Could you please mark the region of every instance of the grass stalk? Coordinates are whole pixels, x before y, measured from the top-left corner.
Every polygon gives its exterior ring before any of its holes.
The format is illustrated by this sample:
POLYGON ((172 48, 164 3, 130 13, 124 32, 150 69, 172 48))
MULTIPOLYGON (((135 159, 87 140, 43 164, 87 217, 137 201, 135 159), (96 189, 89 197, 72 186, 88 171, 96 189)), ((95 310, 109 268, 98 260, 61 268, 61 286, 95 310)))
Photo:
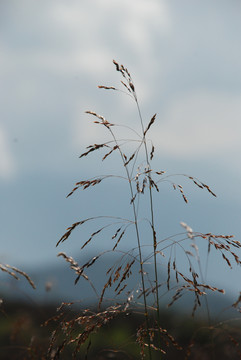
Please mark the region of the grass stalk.
MULTIPOLYGON (((172 181, 171 177, 180 175, 204 191, 208 191, 212 196, 217 197, 209 187, 209 186, 194 177, 183 174, 168 175, 162 176, 166 171, 155 171, 151 169, 151 162, 154 152, 153 144, 150 153, 147 144, 146 135, 156 118, 156 113, 145 128, 135 88, 130 74, 124 66, 119 64, 114 60, 113 62, 117 70, 122 76, 124 91, 111 86, 98 86, 102 89, 119 91, 128 95, 136 104, 141 131, 137 131, 129 126, 124 125, 112 124, 102 116, 92 111, 85 112, 94 116, 97 124, 105 126, 111 136, 111 140, 101 144, 90 145, 80 158, 100 149, 109 149, 102 159, 102 162, 117 149, 127 176, 103 175, 77 182, 74 188, 67 197, 71 195, 78 189, 82 188, 83 190, 96 185, 108 178, 118 178, 125 179, 128 183, 132 209, 132 219, 118 218, 118 227, 112 237, 116 241, 110 252, 122 251, 116 249, 130 224, 135 227, 136 246, 123 252, 127 258, 122 257, 110 267, 106 273, 108 279, 103 288, 99 300, 98 313, 88 315, 88 309, 83 315, 66 324, 67 334, 65 341, 76 345, 75 353, 78 354, 79 349, 94 332, 114 318, 126 312, 133 300, 134 306, 139 305, 136 300, 143 298, 145 324, 140 325, 136 334, 136 340, 141 350, 140 354, 143 359, 147 347, 149 360, 154 357, 154 349, 158 354, 160 360, 165 353, 172 344, 178 351, 182 349, 171 334, 163 327, 163 319, 160 315, 160 298, 170 293, 174 293, 166 307, 170 307, 186 293, 193 297, 194 303, 192 311, 192 317, 200 306, 203 296, 206 302, 209 320, 209 327, 212 331, 216 328, 211 324, 210 315, 206 298, 207 290, 223 294, 224 290, 204 283, 201 260, 199 256, 196 239, 208 242, 208 256, 211 250, 221 253, 227 266, 232 269, 231 260, 235 261, 237 265, 241 264, 238 256, 233 250, 241 248, 241 243, 232 239, 233 235, 217 235, 209 233, 205 234, 193 231, 186 223, 179 222, 186 231, 160 240, 156 233, 155 213, 152 188, 158 190, 159 183, 168 182, 182 197, 187 205, 188 200, 181 185, 172 181), (105 309, 100 309, 106 289, 114 285, 115 298, 120 295, 127 285, 126 281, 131 274, 131 268, 135 261, 139 262, 140 281, 142 289, 140 294, 134 300, 134 295, 130 295, 130 290, 125 293, 127 297, 122 304, 118 303, 105 309), (144 189, 148 186, 148 215, 146 220, 151 227, 151 240, 143 244, 139 215, 140 197, 144 195, 144 189), (167 279, 159 283, 158 275, 157 256, 165 256, 167 253, 169 257, 167 264, 163 263, 167 271, 167 279), (112 130, 112 126, 121 126, 133 132, 139 139, 117 138, 116 132, 112 130), (154 294, 154 302, 155 318, 151 320, 147 296, 154 294), (123 149, 128 142, 138 143, 133 153, 127 157, 123 149), (153 258, 154 266, 151 271, 153 277, 149 279, 144 270, 148 269, 146 262, 153 258), (77 333, 77 337, 72 337, 73 327, 81 322, 84 330, 77 333), (144 149, 144 159, 137 168, 136 176, 132 176, 141 152, 141 148, 144 149), (143 258, 145 248, 150 247, 151 252, 143 258), (190 251, 190 247, 196 251, 196 256, 190 251), (183 261, 180 272, 179 261, 183 261), (184 243, 188 242, 188 249, 184 243), (131 256, 131 262, 127 261, 131 256), (143 162, 145 166, 142 171, 143 162)), ((107 251, 104 251, 91 259, 80 267, 77 262, 63 253, 60 253, 70 265, 77 275, 75 285, 81 277, 89 281, 85 271, 107 251)), ((57 245, 67 240, 76 227, 80 226, 90 220, 107 219, 113 219, 113 216, 96 216, 79 221, 71 225, 58 242, 57 245)), ((82 245, 81 250, 98 234, 111 226, 117 226, 116 222, 108 224, 93 232, 87 241, 82 245)), ((191 355, 192 341, 187 347, 187 353, 191 355)), ((241 296, 232 306, 237 307, 240 301, 241 296)), ((59 347, 59 352, 67 344, 63 342, 59 347)))
MULTIPOLYGON (((143 259, 142 254, 140 237, 138 224, 138 220, 135 202, 133 200, 132 205, 132 207, 134 218, 135 229, 137 241, 139 258, 140 268, 141 280, 143 295, 144 306, 145 314, 144 312, 146 325, 147 333, 148 348, 149 358, 151 360, 152 358, 151 343, 149 334, 148 329, 150 329, 148 310, 147 304, 146 293, 143 264, 143 259)), ((131 198, 131 200, 134 196, 134 195, 131 178, 128 167, 126 166, 125 165, 125 161, 123 153, 113 132, 109 126, 108 129, 110 132, 112 136, 120 154, 123 164, 124 168, 125 168, 128 180, 131 198)))
MULTIPOLYGON (((157 259, 156 253, 157 247, 157 246, 154 217, 153 197, 152 194, 151 173, 151 172, 148 173, 149 191, 149 199, 150 205, 151 223, 152 231, 153 249, 154 267, 155 285, 156 301, 157 315, 157 319, 158 329, 161 329, 160 314, 159 290, 158 283, 157 259)), ((149 159, 146 141, 146 137, 144 127, 142 116, 139 104, 137 97, 136 92, 135 92, 134 96, 137 107, 142 129, 143 141, 145 149, 145 153, 147 165, 149 170, 151 169, 149 159)), ((159 330, 158 332, 158 343, 159 349, 161 346, 161 335, 159 330)))

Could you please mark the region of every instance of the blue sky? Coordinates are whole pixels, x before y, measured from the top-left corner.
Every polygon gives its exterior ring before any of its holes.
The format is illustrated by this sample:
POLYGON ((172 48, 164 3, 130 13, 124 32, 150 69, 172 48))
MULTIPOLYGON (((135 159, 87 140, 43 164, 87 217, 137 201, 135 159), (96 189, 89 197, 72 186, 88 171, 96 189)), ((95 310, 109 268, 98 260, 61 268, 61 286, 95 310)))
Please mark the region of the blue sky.
MULTIPOLYGON (((90 109, 102 114, 112 122, 135 126, 138 120, 135 108, 126 96, 98 91, 97 84, 118 86, 119 78, 112 64, 113 58, 127 66, 133 77, 144 119, 147 123, 154 113, 158 113, 155 127, 150 134, 156 148, 155 166, 170 173, 184 173, 192 175, 209 184, 218 196, 216 200, 181 179, 190 202, 187 206, 165 184, 157 201, 160 210, 163 233, 168 234, 180 231, 179 221, 185 221, 197 231, 233 234, 239 239, 241 235, 240 223, 241 201, 240 180, 241 86, 240 1, 227 1, 131 0, 46 1, 18 0, 1 1, 0 50, 0 125, 1 247, 0 261, 23 267, 40 266, 57 262, 55 244, 68 225, 81 218, 106 212, 105 203, 98 191, 81 193, 69 199, 64 198, 75 182, 103 172, 108 173, 117 169, 116 163, 110 161, 102 168, 94 157, 81 160, 77 158, 89 144, 101 142, 105 137, 103 130, 93 125, 92 120, 83 112, 90 109)), ((80 247, 78 236, 87 236, 81 233, 59 250, 75 255, 80 247)), ((221 268, 216 266, 214 257, 210 275, 219 280, 221 268)), ((117 195, 109 210, 114 211, 118 203, 118 212, 122 212, 122 201, 117 195)), ((115 189, 116 184, 101 188, 102 193, 115 189)), ((227 286, 231 286, 229 277, 222 273, 227 286)), ((236 271, 232 279, 239 281, 239 275, 236 271)), ((111 200, 114 195, 105 195, 111 200)), ((109 244, 103 240, 102 245, 109 244)))

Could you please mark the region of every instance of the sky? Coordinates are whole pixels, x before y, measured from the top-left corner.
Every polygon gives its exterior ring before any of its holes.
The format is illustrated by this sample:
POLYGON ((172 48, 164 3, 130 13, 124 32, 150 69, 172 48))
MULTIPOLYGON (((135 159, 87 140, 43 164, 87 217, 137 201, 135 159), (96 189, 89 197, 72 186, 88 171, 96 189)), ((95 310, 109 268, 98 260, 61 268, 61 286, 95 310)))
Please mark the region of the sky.
MULTIPOLYGON (((191 203, 185 206, 180 197, 165 183, 156 201, 158 220, 163 235, 180 231, 180 221, 184 221, 197 231, 232 234, 239 240, 241 236, 240 216, 241 212, 240 168, 241 135, 241 47, 240 43, 241 21, 241 3, 236 0, 191 1, 167 0, 70 0, 35 1, 1 0, 0 7, 0 175, 1 199, 0 214, 1 218, 0 235, 1 243, 0 262, 27 268, 36 266, 40 268, 61 261, 56 256, 59 250, 75 255, 80 249, 79 237, 86 237, 86 233, 79 233, 59 249, 54 246, 70 224, 80 219, 117 210, 118 215, 124 212, 124 202, 119 191, 115 192, 116 184, 101 185, 101 190, 81 192, 65 199, 75 182, 95 175, 118 170, 117 162, 109 160, 103 167, 98 157, 78 158, 88 144, 101 143, 106 135, 84 111, 92 110, 103 115, 112 122, 130 126, 138 126, 138 118, 134 104, 123 94, 100 91, 96 85, 120 86, 120 78, 112 63, 113 59, 125 65, 131 73, 137 93, 144 121, 148 123, 153 114, 158 114, 150 134, 156 149, 154 164, 158 170, 164 170, 171 174, 188 174, 196 177, 208 184, 217 195, 215 199, 181 178, 177 180, 185 185, 185 192, 191 203), (106 197, 111 204, 106 207, 106 197)), ((231 280, 237 279, 236 285, 231 285, 229 271, 221 276, 226 285, 236 292, 240 291, 240 274, 235 270, 231 280)), ((213 257, 210 266, 211 276, 219 282, 221 268, 213 257)), ((96 248, 107 245, 107 240, 103 239, 96 248)))

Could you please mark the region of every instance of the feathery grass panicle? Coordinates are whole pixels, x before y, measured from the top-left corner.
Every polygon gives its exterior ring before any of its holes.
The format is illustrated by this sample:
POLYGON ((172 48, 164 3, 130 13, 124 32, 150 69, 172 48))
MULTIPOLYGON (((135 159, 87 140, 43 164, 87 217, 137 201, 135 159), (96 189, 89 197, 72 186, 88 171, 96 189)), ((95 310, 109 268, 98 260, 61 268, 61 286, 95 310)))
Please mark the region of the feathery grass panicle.
POLYGON ((18 274, 23 276, 31 286, 34 289, 36 289, 36 287, 34 283, 27 273, 13 266, 11 266, 7 264, 0 264, 0 270, 8 274, 17 280, 19 280, 19 277, 16 275, 18 274))
MULTIPOLYGON (((50 349, 55 348, 55 358, 58 358, 65 347, 74 344, 75 348, 73 354, 76 357, 81 347, 88 342, 86 353, 91 349, 91 335, 99 330, 117 316, 131 312, 131 305, 136 312, 141 298, 143 302, 141 310, 144 316, 144 323, 137 328, 136 339, 140 347, 140 358, 159 359, 168 354, 168 349, 173 346, 182 352, 182 347, 178 344, 173 335, 164 327, 160 309, 162 300, 169 293, 169 300, 164 303, 168 309, 184 295, 189 294, 193 296, 193 306, 189 309, 193 317, 200 306, 205 303, 209 314, 207 297, 209 292, 224 294, 225 290, 206 283, 203 273, 203 260, 200 256, 198 242, 207 242, 207 259, 212 251, 218 252, 225 263, 230 269, 235 265, 241 264, 237 251, 241 249, 241 243, 233 239, 233 235, 219 235, 196 232, 184 222, 180 223, 185 231, 163 239, 157 228, 159 212, 155 207, 153 202, 154 190, 158 193, 163 182, 169 182, 181 195, 185 203, 189 202, 181 184, 171 180, 175 176, 180 176, 191 181, 198 189, 208 191, 212 196, 217 197, 209 186, 195 177, 184 174, 166 174, 166 171, 152 169, 150 162, 154 158, 155 147, 147 138, 157 118, 157 113, 146 124, 143 119, 135 88, 134 82, 127 68, 113 60, 116 71, 121 75, 121 89, 111 86, 99 85, 98 88, 127 94, 134 101, 140 121, 138 129, 125 126, 126 130, 135 134, 135 138, 118 139, 118 124, 111 123, 103 116, 91 110, 85 112, 97 119, 94 123, 105 127, 110 139, 104 143, 96 143, 87 147, 80 157, 85 157, 97 150, 103 149, 108 150, 100 160, 103 161, 114 153, 119 153, 120 165, 124 175, 98 175, 90 179, 78 181, 67 197, 71 196, 78 189, 90 189, 108 178, 126 180, 129 201, 126 205, 132 208, 132 218, 128 219, 111 216, 98 216, 79 221, 71 225, 57 243, 57 246, 67 240, 75 229, 88 221, 103 220, 111 221, 93 232, 81 246, 81 250, 91 243, 93 238, 112 226, 116 227, 110 240, 110 249, 98 254, 81 266, 71 257, 62 252, 58 254, 65 259, 77 276, 75 284, 82 275, 86 280, 91 281, 84 271, 92 266, 97 260, 101 261, 102 255, 108 253, 113 254, 113 264, 103 275, 104 285, 98 296, 98 313, 90 313, 87 308, 80 316, 67 321, 62 318, 61 325, 53 334, 50 344, 50 349), (143 197, 147 198, 149 204, 146 210, 148 214, 144 221, 139 215, 143 197), (110 307, 104 308, 104 301, 109 290, 114 292, 115 297, 110 307), (129 243, 127 239, 131 228, 135 231, 136 246, 128 248, 129 243), (130 275, 135 276, 137 287, 131 291, 127 288, 130 275), (151 234, 142 233, 141 223, 147 222, 151 234), (138 145, 130 151, 127 145, 131 142, 138 145), (160 272, 165 267, 167 276, 165 280, 160 272), (63 340, 56 349, 56 345, 59 337, 63 340), (119 246, 125 242, 125 251, 119 246), (120 259, 116 261, 116 254, 120 255, 120 259), (145 255, 148 248, 150 253, 145 255)), ((186 350, 186 358, 190 357, 195 346, 195 342, 193 337, 186 350)), ((213 323, 209 313, 210 321, 209 331, 220 328, 213 323)), ((240 296, 232 305, 236 310, 240 302, 240 296)), ((229 340, 236 346, 235 336, 230 334, 229 340)))

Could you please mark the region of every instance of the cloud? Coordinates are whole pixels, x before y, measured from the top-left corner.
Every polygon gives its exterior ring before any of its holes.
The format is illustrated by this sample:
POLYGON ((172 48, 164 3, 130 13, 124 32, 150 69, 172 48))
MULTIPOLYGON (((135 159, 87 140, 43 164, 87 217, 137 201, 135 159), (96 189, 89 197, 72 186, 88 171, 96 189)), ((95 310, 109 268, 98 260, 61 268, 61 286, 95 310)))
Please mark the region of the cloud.
POLYGON ((164 114, 162 119, 159 120, 159 124, 155 130, 151 135, 154 137, 154 141, 161 152, 177 158, 183 157, 191 159, 198 158, 217 157, 225 157, 231 154, 234 154, 237 149, 240 149, 241 117, 241 95, 231 96, 231 94, 205 91, 204 91, 195 91, 197 92, 187 93, 175 100, 169 103, 164 114))
POLYGON ((148 112, 161 112, 160 126, 155 125, 158 130, 153 133, 157 147, 171 156, 204 157, 226 151, 230 153, 231 148, 239 146, 238 140, 239 126, 236 120, 240 113, 239 97, 228 91, 237 92, 240 72, 239 51, 237 44, 240 25, 235 17, 236 36, 232 36, 230 23, 234 12, 233 7, 228 16, 223 1, 220 7, 220 16, 215 15, 215 27, 212 20, 217 7, 210 5, 208 14, 203 5, 190 7, 186 1, 184 6, 177 1, 170 2, 163 0, 105 0, 41 1, 41 3, 25 0, 20 6, 17 0, 14 6, 7 3, 1 35, 1 64, 0 71, 1 83, 4 84, 3 100, 0 99, 1 116, 6 122, 5 127, 8 132, 22 138, 25 146, 16 162, 20 169, 22 164, 31 171, 36 167, 45 171, 47 166, 51 169, 53 163, 58 164, 59 148, 66 153, 81 143, 92 143, 99 134, 99 129, 93 127, 83 114, 90 104, 96 104, 97 108, 89 107, 98 112, 106 108, 107 114, 113 110, 115 123, 119 121, 119 113, 124 113, 121 119, 127 122, 135 116, 132 104, 122 96, 120 100, 109 101, 95 92, 94 86, 99 84, 114 85, 120 81, 111 63, 113 57, 127 66, 133 76, 141 106, 148 112), (227 125, 227 118, 232 126, 227 125), (62 145, 63 136, 65 151, 62 145), (223 26, 227 19, 227 26, 223 26))
POLYGON ((14 174, 15 172, 15 168, 13 159, 9 146, 6 135, 2 128, 0 126, 0 179, 7 180, 11 178, 14 174))
POLYGON ((126 62, 135 64, 138 72, 144 74, 147 64, 153 64, 155 56, 153 52, 155 51, 153 31, 166 33, 169 26, 168 10, 164 1, 150 0, 152 1, 141 0, 129 2, 128 0, 119 1, 105 0, 100 1, 99 0, 89 1, 66 3, 55 3, 53 16, 55 24, 61 29, 61 35, 64 43, 73 44, 73 47, 69 49, 69 58, 66 59, 70 69, 74 69, 86 73, 91 77, 96 77, 98 74, 109 71, 109 64, 114 56, 121 62, 126 62))

